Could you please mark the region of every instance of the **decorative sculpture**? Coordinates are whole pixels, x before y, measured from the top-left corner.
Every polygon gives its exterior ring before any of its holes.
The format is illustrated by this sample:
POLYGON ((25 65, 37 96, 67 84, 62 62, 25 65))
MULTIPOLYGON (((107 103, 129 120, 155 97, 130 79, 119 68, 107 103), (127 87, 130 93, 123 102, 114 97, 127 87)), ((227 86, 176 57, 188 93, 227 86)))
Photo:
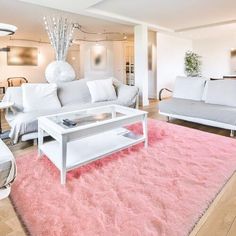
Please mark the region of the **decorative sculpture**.
POLYGON ((66 62, 66 58, 67 54, 72 38, 74 30, 74 24, 66 18, 44 17, 45 27, 49 37, 50 42, 53 47, 55 51, 56 61, 54 61, 47 66, 45 73, 46 79, 49 83, 53 83, 66 82, 74 80, 76 76, 74 70, 70 64, 66 62))

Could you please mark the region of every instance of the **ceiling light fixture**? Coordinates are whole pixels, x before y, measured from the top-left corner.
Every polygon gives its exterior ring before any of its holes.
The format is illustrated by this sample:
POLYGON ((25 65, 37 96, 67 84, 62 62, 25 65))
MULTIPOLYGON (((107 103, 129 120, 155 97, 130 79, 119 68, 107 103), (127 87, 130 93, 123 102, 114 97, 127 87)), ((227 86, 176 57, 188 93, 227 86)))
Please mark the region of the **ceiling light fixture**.
POLYGON ((2 23, 0 23, 0 36, 2 36, 13 35, 17 29, 17 27, 13 25, 2 23))
POLYGON ((79 39, 75 39, 71 41, 74 43, 78 41, 96 42, 111 41, 126 41, 128 37, 127 36, 125 33, 117 32, 108 31, 100 32, 94 32, 85 30, 80 24, 76 23, 73 24, 73 25, 75 29, 79 30, 79 31, 85 35, 101 36, 105 36, 105 38, 101 39, 89 39, 85 37, 79 39), (111 38, 107 37, 109 36, 113 37, 111 38))

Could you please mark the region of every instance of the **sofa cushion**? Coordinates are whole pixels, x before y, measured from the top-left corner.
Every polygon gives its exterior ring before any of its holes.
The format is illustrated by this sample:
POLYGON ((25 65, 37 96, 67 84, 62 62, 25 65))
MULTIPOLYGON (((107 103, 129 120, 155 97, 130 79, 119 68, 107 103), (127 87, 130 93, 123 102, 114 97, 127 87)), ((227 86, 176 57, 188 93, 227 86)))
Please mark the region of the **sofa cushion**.
POLYGON ((88 79, 79 79, 81 80, 77 80, 70 82, 62 83, 58 84, 58 96, 62 106, 71 105, 69 104, 79 103, 81 104, 91 102, 91 98, 89 90, 87 84, 88 79))
POLYGON ((88 80, 87 85, 89 89, 92 100, 92 103, 104 101, 107 101, 116 100, 117 98, 115 89, 113 85, 113 81, 112 78, 108 78, 110 79, 99 80, 89 81, 88 80))
POLYGON ((177 98, 188 99, 199 101, 203 100, 202 99, 204 88, 206 80, 203 78, 191 78, 181 77, 177 77, 175 83, 173 95, 173 97, 177 98))
POLYGON ((228 124, 235 125, 236 125, 236 108, 234 107, 225 106, 221 105, 209 104, 202 101, 198 101, 183 99, 176 98, 172 98, 170 99, 164 100, 159 103, 159 108, 160 112, 168 114, 178 115, 191 117, 198 118, 215 121, 228 124))
POLYGON ((116 85, 117 92, 118 96, 118 102, 124 106, 133 106, 134 108, 136 101, 137 97, 139 93, 139 91, 138 87, 125 85, 123 84, 118 84, 120 85, 116 85))
POLYGON ((228 80, 220 80, 208 81, 207 85, 206 98, 206 103, 213 104, 224 105, 229 106, 236 107, 236 80, 226 79, 228 80))
POLYGON ((28 112, 36 110, 50 110, 54 109, 61 108, 61 105, 57 96, 57 85, 55 84, 30 84, 26 83, 22 85, 22 94, 23 102, 24 112, 28 112))

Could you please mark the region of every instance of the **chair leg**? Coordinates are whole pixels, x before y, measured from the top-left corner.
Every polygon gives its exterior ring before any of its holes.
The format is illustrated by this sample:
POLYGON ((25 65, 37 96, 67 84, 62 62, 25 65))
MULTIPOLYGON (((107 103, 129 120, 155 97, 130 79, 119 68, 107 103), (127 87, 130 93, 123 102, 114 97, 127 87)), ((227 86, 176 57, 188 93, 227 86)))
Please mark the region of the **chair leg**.
POLYGON ((171 117, 167 116, 167 122, 170 122, 170 118, 171 117))
POLYGON ((230 133, 230 137, 234 137, 234 130, 231 130, 230 133))

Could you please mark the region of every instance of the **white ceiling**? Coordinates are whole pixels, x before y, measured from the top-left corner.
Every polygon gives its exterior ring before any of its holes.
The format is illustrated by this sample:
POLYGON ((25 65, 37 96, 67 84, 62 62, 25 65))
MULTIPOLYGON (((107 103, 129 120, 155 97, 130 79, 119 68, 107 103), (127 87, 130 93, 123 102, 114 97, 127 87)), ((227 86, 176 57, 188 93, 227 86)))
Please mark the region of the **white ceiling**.
POLYGON ((148 23, 153 25, 157 25, 175 30, 209 24, 225 21, 236 19, 236 0, 103 0, 91 7, 94 9, 102 11, 112 13, 148 23))
POLYGON ((81 13, 86 9, 104 0, 18 0, 20 1, 34 4, 48 7, 61 10, 70 12, 74 13, 78 13, 77 14, 81 12, 81 13))
MULTIPOLYGON (((112 31, 126 33, 133 33, 133 28, 130 26, 117 23, 92 17, 76 14, 71 13, 50 8, 32 4, 26 3, 21 1, 13 0, 0 0, 0 22, 5 23, 16 25, 18 29, 12 37, 15 38, 31 39, 36 40, 48 41, 47 33, 46 33, 43 20, 43 16, 64 16, 83 26, 86 30, 91 31, 99 32, 108 31, 112 31)), ((78 38, 84 37, 84 35, 76 31, 75 37, 78 38)), ((83 2, 89 3, 93 2, 98 2, 98 0, 87 0, 83 2)), ((66 0, 67 4, 69 1, 74 2, 78 0, 66 0)), ((52 2, 66 2, 61 0, 52 2)), ((74 9, 78 9, 76 6, 74 9)))
POLYGON ((182 32, 176 33, 178 35, 182 37, 191 39, 195 40, 204 39, 210 39, 210 38, 214 40, 214 38, 226 38, 228 37, 231 41, 233 37, 236 43, 236 23, 231 23, 233 24, 227 24, 210 27, 206 27, 193 30, 190 30, 182 32))
POLYGON ((2 22, 15 24, 19 29, 14 37, 35 38, 41 37, 42 40, 47 39, 47 37, 42 20, 43 15, 66 15, 73 19, 90 31, 96 31, 100 32, 104 30, 109 31, 118 31, 124 33, 133 33, 133 25, 138 24, 145 23, 152 29, 172 32, 181 30, 225 22, 234 20, 235 24, 224 24, 212 27, 204 27, 200 29, 188 30, 177 34, 181 36, 194 39, 208 37, 214 37, 218 35, 232 35, 232 31, 236 32, 236 0, 9 0, 0 0, 0 18, 2 22))

